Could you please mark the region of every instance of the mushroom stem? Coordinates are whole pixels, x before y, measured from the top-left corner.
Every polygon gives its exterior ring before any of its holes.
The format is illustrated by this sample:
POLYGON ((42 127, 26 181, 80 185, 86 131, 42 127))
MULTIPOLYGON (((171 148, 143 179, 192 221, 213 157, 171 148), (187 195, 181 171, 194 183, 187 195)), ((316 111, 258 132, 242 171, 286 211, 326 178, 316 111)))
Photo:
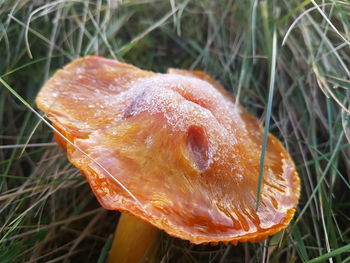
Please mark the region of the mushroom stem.
POLYGON ((109 252, 107 263, 123 263, 150 262, 154 261, 155 254, 158 248, 159 230, 151 224, 147 223, 128 213, 121 213, 117 228, 116 229, 112 246, 109 252))

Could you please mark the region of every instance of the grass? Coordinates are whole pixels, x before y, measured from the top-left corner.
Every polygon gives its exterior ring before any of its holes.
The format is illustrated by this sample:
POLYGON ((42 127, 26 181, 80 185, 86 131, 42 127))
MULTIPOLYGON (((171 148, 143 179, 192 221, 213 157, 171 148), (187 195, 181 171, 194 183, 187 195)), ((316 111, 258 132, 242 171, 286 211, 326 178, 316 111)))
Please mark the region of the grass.
POLYGON ((349 115, 350 87, 350 4, 346 1, 326 0, 322 1, 306 0, 230 1, 190 0, 78 1, 69 0, 47 1, 18 1, 0 0, 0 160, 0 262, 104 262, 117 218, 116 213, 103 210, 90 192, 88 185, 78 171, 67 162, 64 152, 51 144, 53 132, 28 107, 35 107, 34 98, 41 86, 52 73, 76 57, 97 54, 119 59, 143 68, 163 72, 169 67, 204 70, 221 82, 236 99, 264 122, 266 129, 279 137, 295 161, 302 181, 302 193, 298 211, 289 228, 261 243, 232 246, 195 246, 163 234, 159 261, 170 262, 350 262, 350 147, 350 119, 349 115))

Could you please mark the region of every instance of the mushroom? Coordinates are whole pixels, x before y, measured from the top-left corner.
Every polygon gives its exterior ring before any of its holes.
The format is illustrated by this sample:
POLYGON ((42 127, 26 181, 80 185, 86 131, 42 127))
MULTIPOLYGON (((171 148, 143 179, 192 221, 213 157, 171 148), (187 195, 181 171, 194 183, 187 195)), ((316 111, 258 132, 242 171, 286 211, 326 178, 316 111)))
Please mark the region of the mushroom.
MULTIPOLYGON (((74 61, 55 73, 46 83, 37 96, 36 102, 60 134, 55 136, 58 143, 66 150, 69 161, 83 173, 102 206, 107 209, 128 212, 121 217, 109 258, 109 262, 118 261, 134 255, 135 263, 141 258, 157 235, 157 229, 163 230, 170 235, 197 244, 237 243, 246 241, 255 242, 263 240, 286 227, 293 217, 299 197, 300 183, 293 161, 278 139, 269 133, 264 166, 259 209, 255 209, 263 129, 256 118, 232 99, 223 87, 203 72, 174 69, 170 69, 167 74, 152 73, 118 61, 96 56, 89 56, 74 61)), ((130 258, 126 262, 132 262, 130 258)))

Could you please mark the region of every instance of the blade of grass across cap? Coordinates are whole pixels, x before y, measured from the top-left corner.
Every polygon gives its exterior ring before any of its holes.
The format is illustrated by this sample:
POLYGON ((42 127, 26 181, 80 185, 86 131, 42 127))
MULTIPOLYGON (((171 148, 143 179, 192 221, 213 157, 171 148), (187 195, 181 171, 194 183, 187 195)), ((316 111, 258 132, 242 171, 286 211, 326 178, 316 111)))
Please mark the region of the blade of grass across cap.
POLYGON ((13 89, 0 77, 0 83, 2 83, 9 92, 13 95, 31 111, 37 116, 48 126, 53 130, 63 139, 69 144, 79 151, 90 160, 93 162, 100 168, 116 183, 133 199, 140 208, 141 209, 147 214, 147 212, 144 208, 143 206, 133 193, 122 183, 117 179, 105 168, 98 162, 90 156, 78 146, 71 142, 60 132, 52 125, 25 100, 13 89))
POLYGON ((277 39, 276 30, 274 30, 273 34, 272 51, 271 58, 270 79, 268 100, 266 112, 264 132, 261 155, 260 160, 260 165, 258 179, 257 191, 256 198, 257 198, 256 205, 256 210, 258 210, 260 199, 261 188, 263 177, 264 162, 268 136, 270 123, 272 105, 273 97, 275 82, 276 60, 277 52, 277 39))

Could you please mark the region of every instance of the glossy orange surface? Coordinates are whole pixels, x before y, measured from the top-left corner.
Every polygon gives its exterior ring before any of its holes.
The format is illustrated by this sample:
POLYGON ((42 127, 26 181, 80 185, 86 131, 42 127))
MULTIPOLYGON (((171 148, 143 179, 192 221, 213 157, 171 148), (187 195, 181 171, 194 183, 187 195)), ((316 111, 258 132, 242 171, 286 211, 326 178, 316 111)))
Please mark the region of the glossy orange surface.
POLYGON ((89 56, 72 62, 63 69, 56 72, 39 93, 36 101, 38 106, 48 117, 56 128, 91 158, 88 157, 58 136, 55 137, 66 150, 70 162, 82 171, 102 206, 108 209, 127 211, 174 236, 198 244, 202 243, 259 241, 286 227, 293 216, 299 198, 300 184, 292 159, 275 136, 269 135, 265 163, 260 207, 255 213, 256 195, 263 130, 256 118, 247 112, 242 106, 235 104, 233 100, 221 86, 203 72, 171 69, 168 74, 158 74, 140 69, 117 61, 95 56, 89 56), (127 192, 114 181, 119 180, 137 198, 141 205, 127 192))

